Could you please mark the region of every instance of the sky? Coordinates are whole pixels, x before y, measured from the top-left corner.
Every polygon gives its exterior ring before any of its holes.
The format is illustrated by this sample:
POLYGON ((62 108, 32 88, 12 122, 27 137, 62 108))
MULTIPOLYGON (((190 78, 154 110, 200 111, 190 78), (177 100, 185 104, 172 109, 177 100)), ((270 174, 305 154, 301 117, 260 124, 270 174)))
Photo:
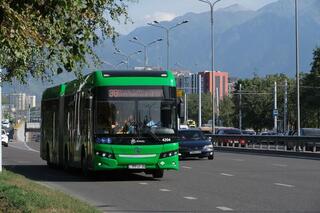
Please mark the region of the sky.
MULTIPOLYGON (((181 16, 189 12, 199 13, 209 11, 210 7, 206 4, 197 0, 133 0, 133 3, 128 3, 128 8, 129 16, 134 23, 132 24, 128 23, 127 25, 123 24, 116 24, 115 26, 117 31, 122 34, 127 34, 136 28, 142 26, 146 26, 147 23, 155 20, 160 21, 169 21, 173 19, 178 16, 181 16)), ((222 0, 217 3, 215 9, 227 7, 234 4, 238 4, 244 7, 249 9, 256 10, 268 4, 278 0, 222 0)), ((211 0, 212 3, 215 0, 211 0)))

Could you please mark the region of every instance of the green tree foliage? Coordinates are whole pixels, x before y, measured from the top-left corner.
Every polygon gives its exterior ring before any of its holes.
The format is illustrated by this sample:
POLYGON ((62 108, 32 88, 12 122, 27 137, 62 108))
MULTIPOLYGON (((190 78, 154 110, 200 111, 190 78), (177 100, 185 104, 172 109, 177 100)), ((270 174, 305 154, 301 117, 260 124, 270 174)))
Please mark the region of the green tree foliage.
POLYGON ((117 34, 114 28, 110 23, 111 20, 118 21, 120 17, 125 17, 125 23, 128 19, 127 14, 127 6, 120 0, 0 0, 0 65, 4 70, 1 78, 5 81, 11 81, 14 77, 24 82, 28 76, 44 79, 50 77, 54 74, 64 71, 74 71, 79 76, 83 67, 90 62, 98 63, 98 59, 92 48, 99 43, 100 39, 109 38, 114 38, 117 34))
POLYGON ((235 123, 236 117, 237 115, 235 109, 235 105, 231 97, 227 96, 226 96, 220 101, 219 112, 220 110, 219 117, 219 121, 217 124, 221 126, 231 127, 235 127, 236 126, 235 123))
POLYGON ((311 72, 302 77, 301 94, 301 127, 320 127, 320 48, 315 48, 313 55, 314 55, 312 64, 311 72))
MULTIPOLYGON (((199 98, 198 94, 191 94, 187 96, 188 110, 188 119, 191 119, 196 121, 198 125, 199 121, 198 117, 199 107, 199 103, 198 98, 199 98)), ((202 123, 206 123, 210 118, 211 120, 211 114, 212 106, 211 95, 209 94, 202 94, 202 123)))
POLYGON ((255 130, 260 131, 263 129, 273 129, 274 122, 273 118, 274 98, 274 82, 277 81, 277 86, 278 118, 279 122, 278 125, 280 129, 283 125, 284 91, 284 81, 287 80, 288 82, 288 93, 292 94, 294 81, 290 79, 288 79, 285 75, 281 74, 279 75, 270 75, 264 78, 256 76, 252 79, 247 79, 238 81, 236 85, 236 93, 233 97, 233 101, 235 106, 235 112, 236 114, 234 124, 235 122, 237 127, 239 124, 239 111, 240 107, 239 94, 239 85, 242 84, 242 103, 241 107, 242 113, 242 129, 252 128, 255 130))

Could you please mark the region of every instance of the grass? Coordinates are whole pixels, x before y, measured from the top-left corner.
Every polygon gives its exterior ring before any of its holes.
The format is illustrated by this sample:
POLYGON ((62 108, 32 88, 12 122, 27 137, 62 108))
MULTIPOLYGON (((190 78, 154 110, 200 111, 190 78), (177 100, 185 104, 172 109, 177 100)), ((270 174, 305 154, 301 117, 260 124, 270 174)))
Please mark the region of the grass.
POLYGON ((97 213, 101 211, 99 211, 93 207, 81 201, 71 197, 59 191, 55 190, 49 188, 36 183, 20 175, 11 172, 4 169, 0 175, 0 212, 16 213, 25 212, 49 212, 47 213, 60 212, 64 213, 73 212, 88 212, 97 213))

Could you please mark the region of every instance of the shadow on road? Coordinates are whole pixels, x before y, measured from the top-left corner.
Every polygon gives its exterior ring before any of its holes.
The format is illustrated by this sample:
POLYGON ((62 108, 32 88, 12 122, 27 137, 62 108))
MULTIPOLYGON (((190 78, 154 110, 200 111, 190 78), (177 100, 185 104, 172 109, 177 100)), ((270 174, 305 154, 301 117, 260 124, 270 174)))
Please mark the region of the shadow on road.
POLYGON ((6 165, 5 169, 24 176, 29 179, 36 181, 43 182, 115 182, 120 181, 118 182, 127 181, 156 181, 158 180, 147 176, 143 173, 133 173, 126 171, 120 171, 96 172, 87 177, 82 176, 80 170, 62 171, 64 170, 50 168, 45 165, 6 165))

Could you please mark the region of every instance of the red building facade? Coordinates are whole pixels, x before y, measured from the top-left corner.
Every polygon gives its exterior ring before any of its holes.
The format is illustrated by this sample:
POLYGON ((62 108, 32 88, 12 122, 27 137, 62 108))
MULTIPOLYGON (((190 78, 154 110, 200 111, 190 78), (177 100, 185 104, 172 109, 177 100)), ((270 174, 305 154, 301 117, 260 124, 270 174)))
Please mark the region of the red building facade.
POLYGON ((229 90, 228 84, 229 76, 228 72, 217 71, 211 72, 213 71, 205 71, 203 72, 199 72, 200 77, 201 75, 202 81, 202 91, 205 93, 211 93, 212 95, 212 89, 213 87, 214 86, 216 93, 218 90, 218 96, 221 98, 219 99, 223 99, 223 97, 228 95, 229 93, 228 88, 229 90), (212 86, 213 81, 212 80, 212 75, 214 75, 215 79, 214 85, 213 86, 212 86))

